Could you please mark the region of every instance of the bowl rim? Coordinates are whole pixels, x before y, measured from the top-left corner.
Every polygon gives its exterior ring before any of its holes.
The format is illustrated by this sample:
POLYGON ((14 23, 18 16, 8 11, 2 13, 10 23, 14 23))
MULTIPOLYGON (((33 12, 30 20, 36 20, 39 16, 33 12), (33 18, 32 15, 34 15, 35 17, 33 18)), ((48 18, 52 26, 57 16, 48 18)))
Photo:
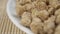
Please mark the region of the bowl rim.
POLYGON ((16 13, 11 12, 16 10, 14 10, 15 6, 16 0, 8 0, 6 10, 7 10, 7 14, 9 18, 15 26, 16 26, 21 30, 27 33, 28 34, 33 34, 33 32, 29 29, 25 27, 18 23, 19 19, 15 19, 18 18, 13 15, 16 13), (18 20, 18 21, 17 22, 17 20, 18 20))

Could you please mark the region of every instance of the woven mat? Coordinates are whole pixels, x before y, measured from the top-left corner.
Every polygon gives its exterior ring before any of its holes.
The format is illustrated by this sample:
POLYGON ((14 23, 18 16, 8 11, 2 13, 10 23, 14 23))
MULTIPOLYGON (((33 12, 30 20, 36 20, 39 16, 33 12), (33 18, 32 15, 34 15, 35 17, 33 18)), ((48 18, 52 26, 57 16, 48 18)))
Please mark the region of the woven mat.
POLYGON ((9 19, 6 13, 6 6, 7 0, 0 0, 0 34, 26 34, 26 33, 17 28, 9 19))

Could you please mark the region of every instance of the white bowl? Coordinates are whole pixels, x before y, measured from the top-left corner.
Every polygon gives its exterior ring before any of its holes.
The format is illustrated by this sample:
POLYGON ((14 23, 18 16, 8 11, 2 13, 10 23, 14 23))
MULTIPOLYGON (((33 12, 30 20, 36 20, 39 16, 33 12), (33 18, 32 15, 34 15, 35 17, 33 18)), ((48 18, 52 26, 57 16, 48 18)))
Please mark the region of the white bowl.
POLYGON ((16 7, 16 0, 8 0, 7 7, 7 13, 10 19, 13 23, 14 24, 21 30, 27 33, 28 34, 33 34, 33 33, 30 29, 25 27, 22 25, 21 24, 19 19, 21 18, 16 17, 16 12, 15 14, 16 10, 15 7, 16 9, 15 5, 16 7))

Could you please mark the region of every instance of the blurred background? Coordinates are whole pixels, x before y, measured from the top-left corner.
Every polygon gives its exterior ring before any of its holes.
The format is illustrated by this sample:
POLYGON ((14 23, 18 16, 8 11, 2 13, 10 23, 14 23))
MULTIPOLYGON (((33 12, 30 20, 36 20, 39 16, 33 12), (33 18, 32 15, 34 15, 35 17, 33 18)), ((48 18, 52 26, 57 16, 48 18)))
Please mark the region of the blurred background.
POLYGON ((0 0, 0 34, 26 34, 26 33, 17 28, 9 19, 6 12, 6 7, 8 0, 0 0))

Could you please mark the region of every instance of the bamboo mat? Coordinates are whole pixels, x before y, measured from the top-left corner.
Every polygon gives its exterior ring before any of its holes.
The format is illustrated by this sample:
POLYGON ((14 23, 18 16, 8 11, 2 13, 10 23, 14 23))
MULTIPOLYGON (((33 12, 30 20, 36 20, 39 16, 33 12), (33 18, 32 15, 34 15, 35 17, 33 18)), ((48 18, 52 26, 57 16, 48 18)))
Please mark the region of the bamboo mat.
POLYGON ((0 34, 26 34, 26 33, 17 28, 9 19, 6 13, 6 6, 7 0, 0 0, 0 34))

